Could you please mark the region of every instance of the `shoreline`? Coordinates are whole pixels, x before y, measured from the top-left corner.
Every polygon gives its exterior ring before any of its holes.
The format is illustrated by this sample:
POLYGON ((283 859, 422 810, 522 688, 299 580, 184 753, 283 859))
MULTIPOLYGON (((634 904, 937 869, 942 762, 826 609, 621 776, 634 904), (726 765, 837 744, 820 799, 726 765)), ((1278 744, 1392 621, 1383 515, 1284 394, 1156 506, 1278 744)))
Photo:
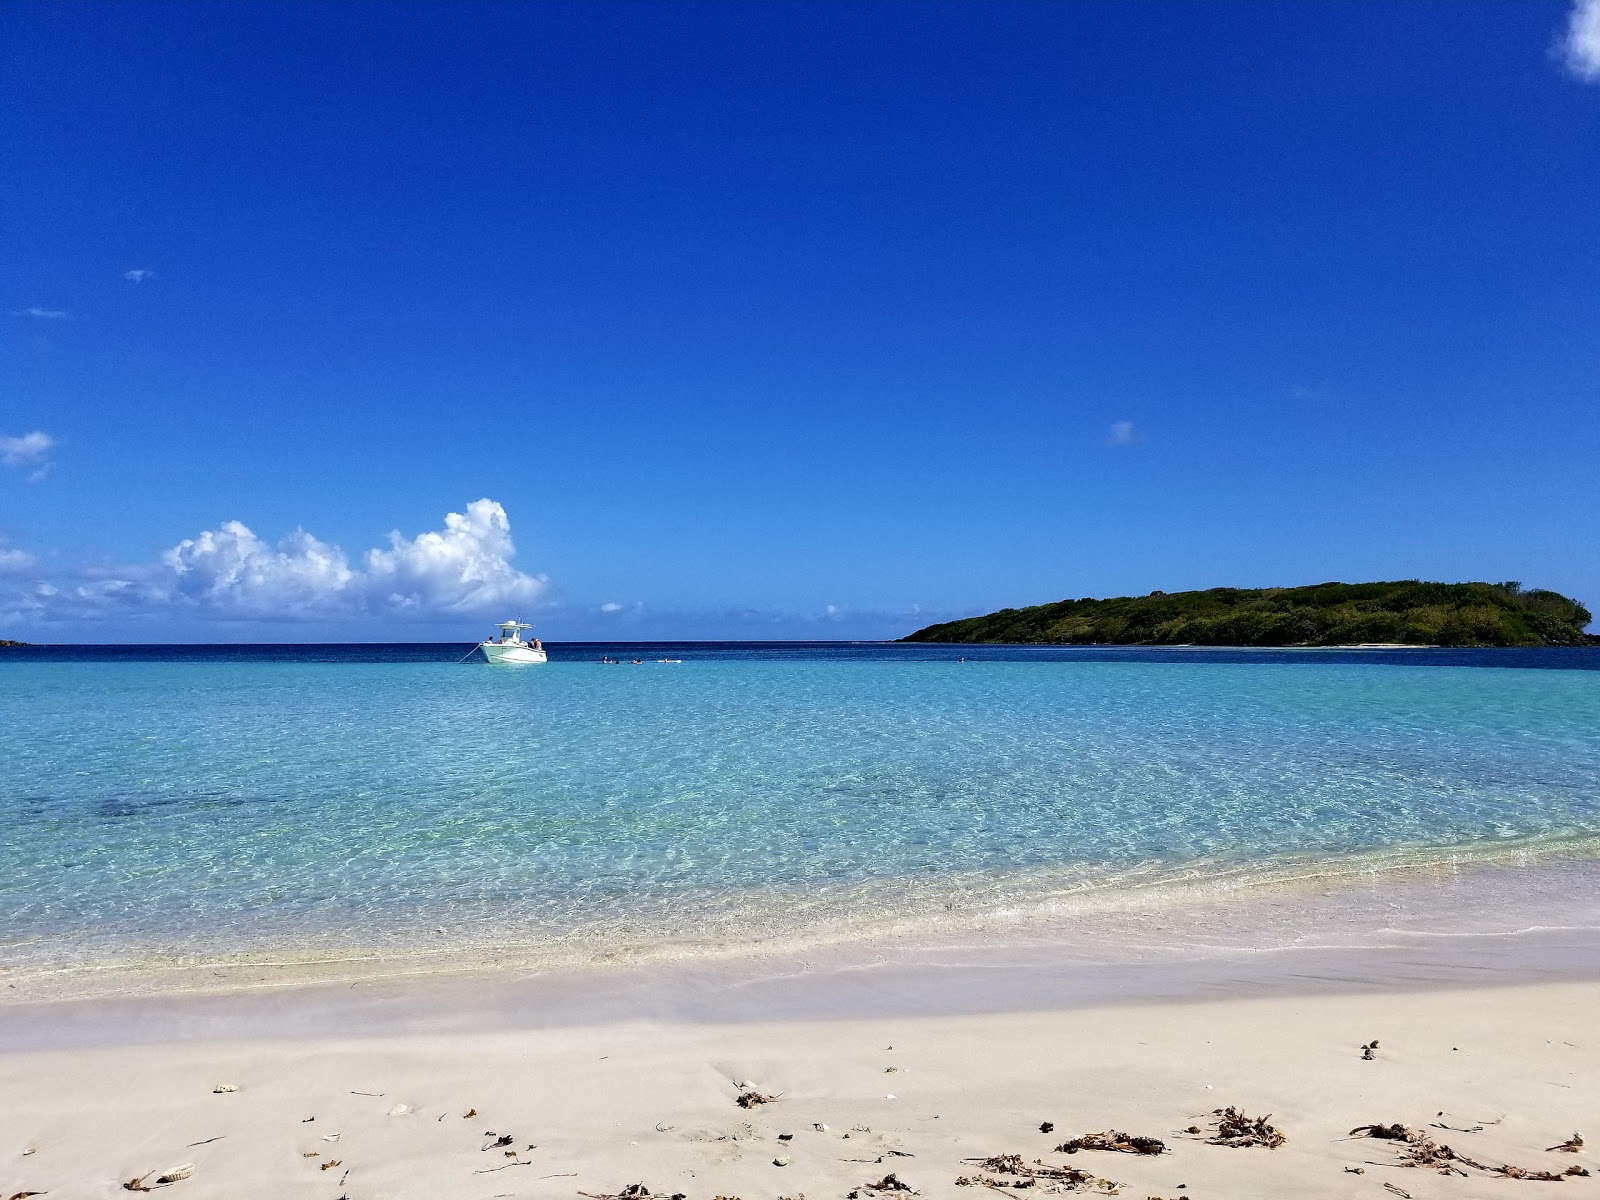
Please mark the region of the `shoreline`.
POLYGON ((334 939, 209 952, 197 947, 89 958, 40 958, 37 943, 13 942, 0 962, 0 1013, 17 1003, 342 986, 393 979, 469 978, 475 975, 562 978, 597 969, 693 970, 702 965, 732 970, 774 959, 864 961, 911 952, 959 952, 972 945, 1057 953, 1096 967, 1195 960, 1275 951, 1405 948, 1408 936, 1498 935, 1539 926, 1600 930, 1600 848, 1593 838, 1282 859, 1275 864, 1217 863, 1208 867, 1076 877, 1053 868, 929 880, 887 881, 840 895, 793 897, 784 892, 724 897, 718 910, 670 925, 647 917, 592 927, 519 934, 502 921, 489 929, 401 930, 401 938, 364 945, 334 939))
POLYGON ((607 1022, 662 1021, 704 1024, 1077 1010, 1107 1004, 1190 1003, 1255 995, 1398 994, 1476 987, 1600 981, 1600 861, 1558 858, 1526 863, 1478 862, 1329 879, 1316 876, 1208 888, 1155 887, 1114 908, 1061 900, 958 914, 942 925, 919 922, 810 940, 778 939, 698 945, 621 945, 559 959, 518 946, 443 948, 426 954, 269 958, 79 967, 34 974, 0 973, 0 1052, 67 1044, 298 1037, 317 1027, 351 1027, 399 1036, 442 1028, 573 1027, 607 1022))

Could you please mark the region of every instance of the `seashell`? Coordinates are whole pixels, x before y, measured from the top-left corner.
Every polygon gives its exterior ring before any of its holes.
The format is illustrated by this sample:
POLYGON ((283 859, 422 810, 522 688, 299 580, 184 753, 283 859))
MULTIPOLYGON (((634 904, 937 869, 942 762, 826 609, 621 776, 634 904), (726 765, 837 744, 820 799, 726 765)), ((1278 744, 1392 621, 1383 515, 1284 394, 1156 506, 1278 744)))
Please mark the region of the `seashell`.
POLYGON ((217 1084, 213 1089, 213 1094, 236 1093, 239 1089, 237 1085, 229 1083, 217 1084))
POLYGON ((791 1159, 785 1156, 781 1156, 773 1159, 773 1165, 780 1167, 785 1167, 790 1165, 791 1159))
POLYGON ((172 1184, 192 1176, 195 1168, 193 1163, 188 1163, 168 1170, 158 1177, 156 1181, 158 1185, 172 1184))
POLYGON ((412 1111, 409 1105, 401 1103, 390 1109, 387 1115, 392 1116, 404 1115, 412 1111))

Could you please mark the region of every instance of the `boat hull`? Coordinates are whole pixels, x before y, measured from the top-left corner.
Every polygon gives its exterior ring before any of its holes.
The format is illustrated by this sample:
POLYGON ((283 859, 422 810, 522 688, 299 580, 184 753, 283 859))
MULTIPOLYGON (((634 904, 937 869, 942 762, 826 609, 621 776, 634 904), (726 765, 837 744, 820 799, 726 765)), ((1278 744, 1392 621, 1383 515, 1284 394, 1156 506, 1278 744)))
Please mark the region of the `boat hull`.
POLYGON ((481 643, 479 647, 488 663, 499 665, 529 665, 546 663, 548 658, 545 649, 532 647, 525 644, 509 644, 481 643))

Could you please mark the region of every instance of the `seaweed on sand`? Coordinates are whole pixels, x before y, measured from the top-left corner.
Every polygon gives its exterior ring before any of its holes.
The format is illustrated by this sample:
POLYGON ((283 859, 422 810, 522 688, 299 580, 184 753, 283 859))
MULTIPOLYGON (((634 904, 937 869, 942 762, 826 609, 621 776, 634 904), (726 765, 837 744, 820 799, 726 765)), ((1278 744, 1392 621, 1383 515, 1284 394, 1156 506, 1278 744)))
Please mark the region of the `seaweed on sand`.
POLYGON ((1281 1130, 1270 1124, 1270 1114, 1254 1118, 1249 1117, 1241 1110, 1233 1106, 1213 1111, 1217 1127, 1213 1136, 1207 1139, 1209 1144, 1239 1148, 1259 1146, 1274 1149, 1286 1143, 1287 1137, 1281 1130))
POLYGON ((1350 1131, 1350 1136, 1374 1138, 1399 1143, 1399 1166, 1436 1170, 1440 1174, 1466 1176, 1469 1168, 1490 1175, 1506 1178, 1536 1181, 1560 1181, 1570 1176, 1586 1176, 1590 1173, 1584 1168, 1576 1165, 1559 1172, 1537 1170, 1508 1164, 1493 1165, 1476 1160, 1433 1138, 1423 1130, 1397 1123, 1360 1126, 1350 1131))
POLYGON ((1082 1150, 1094 1150, 1153 1156, 1166 1152, 1167 1148, 1164 1142, 1157 1138, 1130 1134, 1112 1130, 1098 1133, 1089 1133, 1065 1142, 1057 1147, 1058 1152, 1072 1154, 1082 1150))
POLYGON ((1118 1195, 1120 1184, 1073 1167, 1048 1165, 1037 1159, 1029 1164, 1018 1154, 1003 1154, 981 1159, 964 1160, 991 1174, 962 1175, 955 1180, 957 1186, 984 1186, 996 1190, 1015 1190, 1035 1188, 1048 1193, 1093 1191, 1108 1195, 1118 1195), (991 1176, 1010 1176, 1009 1181, 991 1176))
MULTIPOLYGON (((869 1198, 875 1198, 883 1194, 901 1192, 911 1195, 921 1195, 917 1190, 893 1173, 889 1173, 877 1182, 862 1185, 847 1193, 847 1200, 864 1200, 864 1195, 869 1198)), ((804 1200, 803 1195, 797 1199, 804 1200)))

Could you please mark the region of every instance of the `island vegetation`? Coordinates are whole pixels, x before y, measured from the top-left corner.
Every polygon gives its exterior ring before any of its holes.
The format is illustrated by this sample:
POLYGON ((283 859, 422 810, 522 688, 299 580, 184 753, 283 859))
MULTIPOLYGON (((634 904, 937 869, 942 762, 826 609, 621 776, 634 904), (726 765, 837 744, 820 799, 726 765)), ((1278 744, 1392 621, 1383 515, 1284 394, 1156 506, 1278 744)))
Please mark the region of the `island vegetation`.
POLYGON ((1101 599, 1085 598, 1016 609, 928 626, 901 640, 909 642, 1255 646, 1315 646, 1382 644, 1457 646, 1575 646, 1600 644, 1600 639, 1584 632, 1593 617, 1582 604, 1555 591, 1523 588, 1518 582, 1433 583, 1413 580, 1351 584, 1334 582, 1302 587, 1253 589, 1226 588, 1101 599))
POLYGON ((0 648, 24 647, 30 645, 29 643, 4 639, 0 639, 0 648))

